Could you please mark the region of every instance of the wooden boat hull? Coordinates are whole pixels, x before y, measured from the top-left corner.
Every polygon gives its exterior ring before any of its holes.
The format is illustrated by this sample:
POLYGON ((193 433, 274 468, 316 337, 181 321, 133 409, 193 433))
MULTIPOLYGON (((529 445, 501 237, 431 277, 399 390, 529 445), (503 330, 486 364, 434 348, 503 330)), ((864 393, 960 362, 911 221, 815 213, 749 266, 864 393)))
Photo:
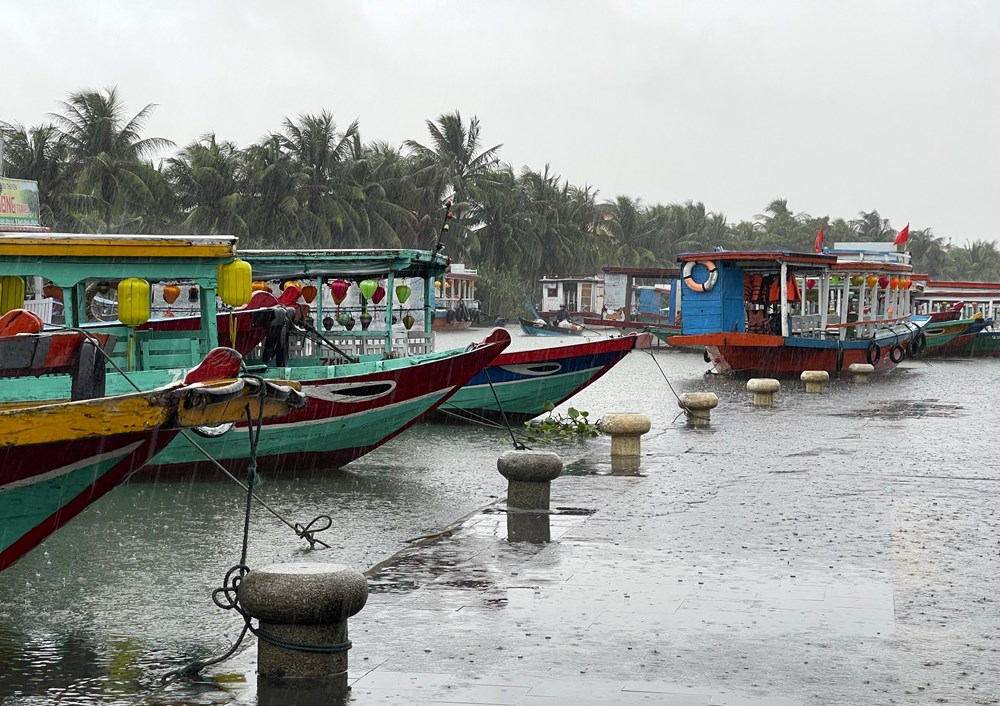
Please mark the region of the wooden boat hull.
MULTIPOLYGON (((259 466, 268 471, 324 469, 338 468, 380 446, 414 424, 424 415, 446 400, 484 369, 510 342, 510 335, 502 329, 497 329, 472 350, 452 350, 404 359, 316 368, 283 368, 276 372, 299 381, 308 398, 306 406, 279 420, 265 422, 257 448, 259 466)), ((246 424, 239 424, 220 437, 198 439, 199 445, 228 468, 243 466, 248 459, 249 443, 246 424)), ((150 466, 180 470, 210 464, 186 438, 178 438, 151 462, 150 466)))
POLYGON ((583 336, 585 329, 582 327, 575 329, 569 329, 533 321, 522 319, 518 319, 523 333, 534 336, 583 336))
POLYGON ((436 332, 459 331, 469 329, 472 325, 472 321, 455 319, 449 322, 444 316, 435 316, 432 321, 432 330, 436 332))
POLYGON ((606 373, 631 351, 649 338, 649 334, 637 334, 591 342, 500 354, 491 364, 457 392, 432 415, 436 421, 478 421, 483 419, 520 424, 544 413, 547 400, 557 405, 568 399, 606 373))
POLYGON ((835 375, 848 370, 850 365, 856 363, 872 363, 878 373, 891 371, 905 357, 909 342, 917 332, 910 329, 872 340, 866 339, 840 341, 812 338, 783 337, 774 335, 745 333, 720 333, 674 336, 669 339, 670 345, 703 346, 716 372, 748 377, 797 377, 805 370, 823 370, 835 375))
POLYGON ((295 405, 304 405, 306 399, 292 387, 241 379, 190 385, 181 384, 149 392, 68 403, 26 405, 0 410, 0 572, 135 472, 176 437, 182 428, 236 421, 248 412, 256 417, 287 414, 295 405))
POLYGON ((949 324, 939 325, 931 323, 925 328, 927 332, 927 346, 922 354, 927 357, 970 357, 974 355, 976 350, 976 343, 980 344, 980 353, 989 349, 990 345, 981 345, 988 342, 989 337, 979 335, 991 333, 984 331, 990 322, 982 318, 977 319, 968 319, 958 323, 967 325, 956 327, 945 336, 932 336, 932 329, 938 327, 949 326, 949 324))
POLYGON ((970 318, 968 319, 939 321, 932 318, 923 328, 926 339, 926 344, 922 355, 934 357, 948 355, 954 344, 959 344, 970 339, 972 329, 981 330, 986 324, 977 325, 983 320, 970 318))

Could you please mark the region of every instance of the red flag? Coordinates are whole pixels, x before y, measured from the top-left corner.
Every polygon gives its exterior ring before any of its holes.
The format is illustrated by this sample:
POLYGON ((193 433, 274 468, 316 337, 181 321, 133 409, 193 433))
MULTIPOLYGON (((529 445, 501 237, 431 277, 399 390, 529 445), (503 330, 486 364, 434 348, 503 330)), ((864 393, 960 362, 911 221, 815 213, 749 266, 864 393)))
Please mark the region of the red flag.
POLYGON ((909 224, 908 224, 898 233, 893 242, 894 245, 900 245, 906 243, 908 239, 909 228, 909 224))
POLYGON ((823 226, 821 226, 815 240, 814 245, 814 249, 816 253, 820 253, 822 250, 824 235, 824 231, 823 226))

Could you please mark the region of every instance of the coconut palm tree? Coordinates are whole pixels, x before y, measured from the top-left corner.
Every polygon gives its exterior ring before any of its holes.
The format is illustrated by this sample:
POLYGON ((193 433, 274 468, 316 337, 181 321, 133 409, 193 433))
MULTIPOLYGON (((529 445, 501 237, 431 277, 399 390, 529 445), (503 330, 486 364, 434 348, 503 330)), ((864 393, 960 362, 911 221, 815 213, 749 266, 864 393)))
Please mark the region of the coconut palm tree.
POLYGON ((296 195, 297 185, 295 170, 290 156, 283 151, 281 138, 277 135, 271 135, 259 143, 251 146, 243 151, 244 177, 243 192, 246 197, 243 212, 243 218, 247 225, 246 244, 251 247, 263 247, 278 248, 301 244, 302 238, 299 231, 298 216, 300 205, 296 195))
POLYGON ((152 195, 141 173, 146 169, 140 166, 144 158, 153 156, 160 151, 173 146, 171 141, 157 137, 143 138, 141 132, 156 105, 148 104, 131 118, 126 118, 125 106, 115 86, 101 91, 86 90, 70 94, 66 101, 61 102, 62 113, 49 115, 54 119, 68 150, 70 160, 75 173, 79 193, 91 196, 96 200, 97 211, 106 228, 114 231, 135 220, 149 203, 152 195))
POLYGON ((620 195, 614 201, 603 204, 600 210, 602 214, 601 227, 608 235, 610 240, 610 261, 619 266, 633 266, 652 265, 655 261, 655 256, 650 247, 654 234, 651 222, 640 200, 620 195))
POLYGON ((278 136, 283 151, 291 157, 297 183, 296 196, 299 203, 298 218, 300 233, 312 247, 334 247, 358 240, 358 215, 353 205, 364 198, 362 190, 345 178, 346 162, 350 155, 352 141, 359 129, 357 120, 350 124, 345 132, 339 132, 332 114, 324 110, 317 115, 303 114, 295 121, 286 118, 283 125, 284 133, 278 136))
POLYGON ((453 200, 451 208, 456 217, 450 224, 450 229, 441 240, 450 251, 459 255, 472 249, 465 241, 469 237, 468 227, 477 224, 467 214, 475 208, 470 201, 475 190, 499 166, 499 144, 487 149, 481 148, 479 119, 473 115, 467 127, 458 111, 439 116, 436 122, 428 120, 426 125, 431 137, 430 147, 409 139, 403 143, 415 159, 414 183, 424 191, 425 203, 431 208, 426 212, 433 214, 444 199, 453 200))
POLYGON ((178 155, 168 160, 166 175, 173 188, 184 217, 179 227, 185 232, 199 234, 228 234, 243 236, 249 231, 241 212, 243 201, 241 187, 243 180, 243 156, 234 143, 226 141, 218 142, 214 133, 209 133, 181 150, 178 155))

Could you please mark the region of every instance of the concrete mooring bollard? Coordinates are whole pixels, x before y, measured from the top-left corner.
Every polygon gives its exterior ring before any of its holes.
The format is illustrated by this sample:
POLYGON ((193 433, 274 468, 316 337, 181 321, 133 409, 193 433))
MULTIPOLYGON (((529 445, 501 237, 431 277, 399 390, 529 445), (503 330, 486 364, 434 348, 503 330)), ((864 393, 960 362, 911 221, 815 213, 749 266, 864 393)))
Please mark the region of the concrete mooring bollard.
MULTIPOLYGON (((262 697, 268 689, 295 687, 327 694, 345 694, 348 690, 348 618, 359 612, 366 603, 368 595, 367 581, 362 573, 344 565, 305 562, 272 565, 250 571, 238 588, 239 603, 247 613, 258 620, 258 688, 262 697)), ((273 703, 281 703, 281 697, 276 695, 273 703)))
POLYGON ((511 450, 501 455, 497 462, 498 471, 508 480, 507 506, 520 509, 549 511, 551 481, 558 477, 563 469, 563 462, 557 454, 550 452, 527 450, 511 450))
POLYGON ((709 426, 711 419, 711 412, 718 404, 718 396, 714 393, 708 392, 706 393, 684 393, 679 396, 678 405, 687 411, 687 425, 692 427, 709 426))
POLYGON ((870 375, 873 374, 875 369, 873 365, 866 363, 853 363, 848 366, 848 370, 853 376, 854 383, 866 383, 870 375))
POLYGON ((775 394, 780 390, 780 383, 778 380, 769 378, 751 378, 746 385, 746 389, 753 394, 753 404, 757 406, 763 406, 768 407, 773 406, 775 394))
POLYGON ((651 427, 650 419, 644 414, 638 413, 612 413, 604 416, 599 423, 601 431, 611 436, 611 464, 613 473, 626 473, 638 471, 640 465, 641 447, 641 436, 649 431, 651 427))
POLYGON ((803 371, 799 377, 805 384, 805 391, 808 393, 821 394, 823 389, 823 385, 829 381, 830 377, 828 371, 803 371))

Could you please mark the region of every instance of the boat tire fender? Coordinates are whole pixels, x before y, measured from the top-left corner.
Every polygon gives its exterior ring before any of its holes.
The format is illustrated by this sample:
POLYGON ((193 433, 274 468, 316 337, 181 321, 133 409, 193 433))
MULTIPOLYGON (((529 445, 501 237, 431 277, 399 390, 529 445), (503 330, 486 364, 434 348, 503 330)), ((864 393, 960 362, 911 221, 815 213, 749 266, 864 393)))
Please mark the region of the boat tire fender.
POLYGON ((866 352, 866 361, 870 364, 874 366, 879 362, 881 356, 881 352, 880 348, 876 342, 872 341, 869 345, 866 352))
POLYGON ((707 292, 711 291, 716 283, 718 277, 717 266, 711 259, 701 262, 707 269, 709 273, 706 281, 702 283, 696 282, 693 278, 693 272, 695 265, 699 263, 691 260, 685 264, 682 273, 682 278, 685 284, 691 291, 698 292, 707 292))
POLYGON ((896 344, 890 350, 889 354, 890 360, 894 363, 899 363, 903 359, 905 355, 905 351, 902 345, 896 344))
POLYGON ((105 359, 96 342, 89 339, 82 342, 77 359, 72 372, 71 395, 71 401, 94 399, 104 397, 106 393, 106 368, 105 359))
POLYGON ((708 348, 706 347, 703 352, 703 358, 705 363, 711 363, 712 361, 708 351, 708 348))

